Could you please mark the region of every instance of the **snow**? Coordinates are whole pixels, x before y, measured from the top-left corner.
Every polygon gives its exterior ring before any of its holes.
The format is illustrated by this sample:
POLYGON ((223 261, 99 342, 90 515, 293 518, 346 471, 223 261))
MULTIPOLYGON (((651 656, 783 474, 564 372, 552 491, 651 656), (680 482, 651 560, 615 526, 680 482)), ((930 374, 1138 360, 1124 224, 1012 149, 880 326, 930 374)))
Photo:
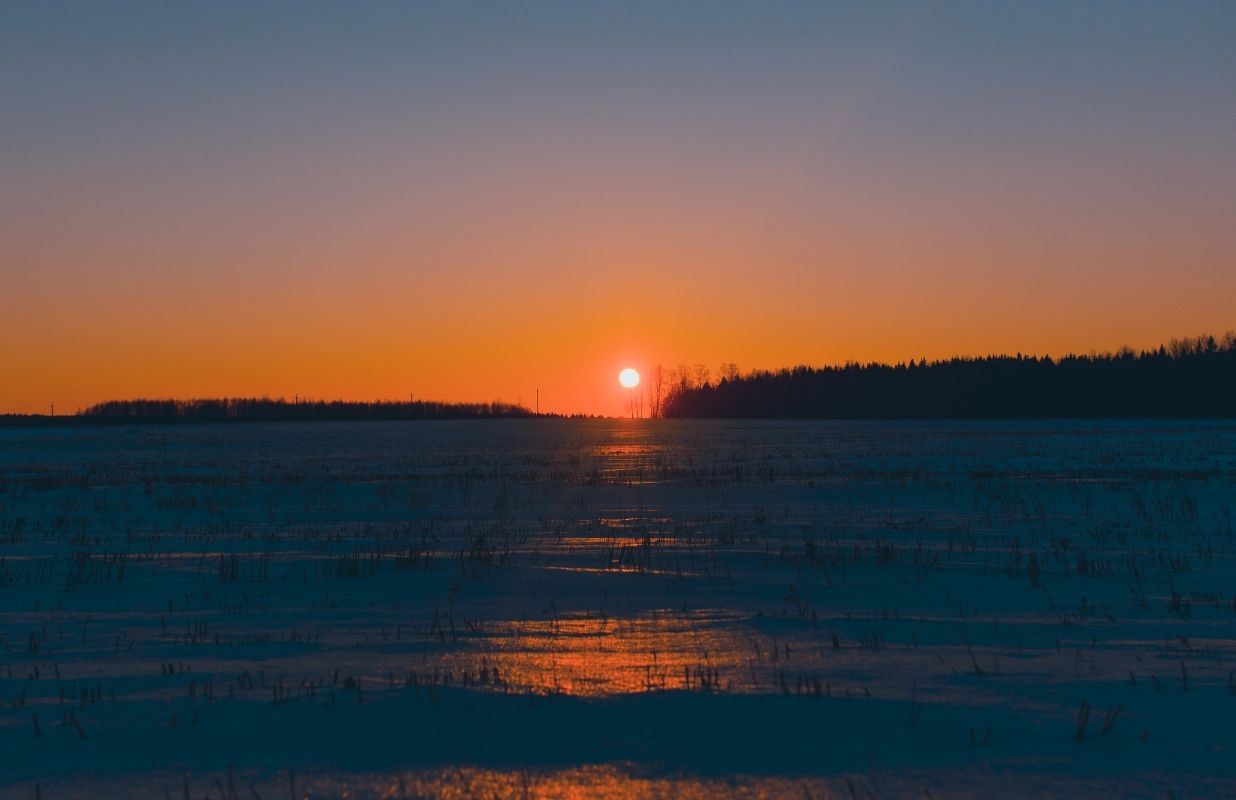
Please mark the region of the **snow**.
POLYGON ((1230 508, 1236 497, 1236 425, 1226 422, 802 422, 512 420, 452 422, 287 424, 0 430, 0 797, 447 797, 494 796, 715 797, 961 795, 1211 796, 1236 792, 1236 552, 1230 508))

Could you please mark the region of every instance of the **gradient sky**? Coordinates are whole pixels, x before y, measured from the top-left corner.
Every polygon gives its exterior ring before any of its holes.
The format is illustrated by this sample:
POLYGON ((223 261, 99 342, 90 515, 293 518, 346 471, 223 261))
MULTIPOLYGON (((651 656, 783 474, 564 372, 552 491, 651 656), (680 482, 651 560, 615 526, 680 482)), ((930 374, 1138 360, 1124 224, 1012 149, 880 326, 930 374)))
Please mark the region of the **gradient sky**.
POLYGON ((0 5, 0 411, 70 410, 102 399, 136 396, 242 395, 532 401, 540 386, 542 410, 622 413, 621 366, 732 361, 744 368, 1017 351, 1056 354, 1154 345, 1171 337, 1236 329, 1236 3, 462 3, 7 3, 0 5))

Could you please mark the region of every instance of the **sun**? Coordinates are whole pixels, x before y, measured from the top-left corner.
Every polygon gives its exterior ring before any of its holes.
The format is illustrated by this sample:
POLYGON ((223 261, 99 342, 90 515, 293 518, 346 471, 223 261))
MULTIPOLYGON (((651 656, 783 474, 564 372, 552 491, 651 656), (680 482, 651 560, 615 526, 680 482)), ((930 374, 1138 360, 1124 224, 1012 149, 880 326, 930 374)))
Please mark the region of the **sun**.
POLYGON ((634 368, 625 368, 619 374, 618 379, 620 384, 626 388, 633 388, 639 385, 640 381, 640 375, 634 368))

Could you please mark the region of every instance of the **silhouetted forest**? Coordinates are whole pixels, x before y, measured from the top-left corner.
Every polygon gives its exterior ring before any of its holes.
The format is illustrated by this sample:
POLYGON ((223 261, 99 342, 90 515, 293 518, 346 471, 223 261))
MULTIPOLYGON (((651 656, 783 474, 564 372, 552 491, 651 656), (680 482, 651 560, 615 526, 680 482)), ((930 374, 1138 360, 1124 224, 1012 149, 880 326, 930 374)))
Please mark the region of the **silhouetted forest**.
MULTIPOLYGON (((735 364, 723 364, 715 380, 704 365, 666 370, 656 366, 641 392, 639 409, 646 405, 652 416, 694 418, 1224 418, 1236 417, 1236 332, 1220 338, 1205 336, 1175 340, 1154 350, 1066 356, 1058 359, 1017 354, 891 364, 874 363, 821 367, 802 366, 741 374, 735 364)), ((294 401, 264 398, 221 398, 217 399, 141 399, 104 402, 68 416, 0 414, 0 427, 100 424, 526 418, 538 415, 521 405, 500 403, 294 401)))
POLYGON ((1135 353, 1127 348, 1115 353, 1058 358, 998 355, 930 362, 874 363, 815 368, 802 366, 776 371, 756 371, 741 376, 733 365, 724 365, 720 379, 709 380, 707 368, 681 366, 662 375, 660 368, 654 372, 654 386, 662 389, 650 405, 664 417, 761 418, 963 418, 1236 417, 1236 335, 1230 333, 1220 339, 1209 336, 1176 340, 1155 350, 1135 353))
POLYGON ((411 400, 404 402, 293 401, 265 398, 209 398, 184 400, 164 399, 142 399, 110 401, 94 405, 71 416, 17 415, 0 416, 0 425, 105 424, 140 423, 147 424, 237 422, 354 421, 517 418, 537 416, 530 410, 518 405, 503 403, 451 403, 411 400))

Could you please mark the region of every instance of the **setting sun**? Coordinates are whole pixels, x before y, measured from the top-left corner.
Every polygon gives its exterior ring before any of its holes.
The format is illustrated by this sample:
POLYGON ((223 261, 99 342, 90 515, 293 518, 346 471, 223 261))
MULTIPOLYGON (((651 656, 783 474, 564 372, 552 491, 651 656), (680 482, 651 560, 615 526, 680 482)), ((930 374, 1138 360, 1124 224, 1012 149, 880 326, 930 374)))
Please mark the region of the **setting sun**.
POLYGON ((634 368, 625 368, 619 374, 618 379, 620 384, 626 388, 633 388, 639 385, 640 381, 640 375, 634 368))
POLYGON ((605 797, 958 796, 1236 796, 1236 553, 1231 533, 1236 484, 1236 0, 502 2, 498 0, 0 2, 0 646, 5 647, 0 728, 0 797, 182 795, 328 797, 605 797))

